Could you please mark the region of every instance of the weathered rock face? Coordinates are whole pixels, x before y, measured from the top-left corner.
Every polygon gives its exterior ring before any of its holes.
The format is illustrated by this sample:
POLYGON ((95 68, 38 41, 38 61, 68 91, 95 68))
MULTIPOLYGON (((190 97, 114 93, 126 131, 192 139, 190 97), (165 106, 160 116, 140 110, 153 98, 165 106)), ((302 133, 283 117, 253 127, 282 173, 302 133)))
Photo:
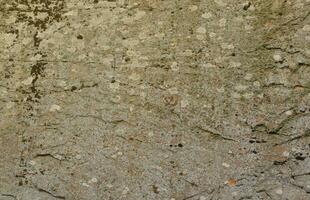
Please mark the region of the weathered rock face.
POLYGON ((43 199, 90 200, 126 199, 131 200, 188 200, 273 199, 306 200, 310 198, 310 0, 300 0, 128 0, 0 0, 0 11, 0 170, 0 200, 39 200, 43 199))

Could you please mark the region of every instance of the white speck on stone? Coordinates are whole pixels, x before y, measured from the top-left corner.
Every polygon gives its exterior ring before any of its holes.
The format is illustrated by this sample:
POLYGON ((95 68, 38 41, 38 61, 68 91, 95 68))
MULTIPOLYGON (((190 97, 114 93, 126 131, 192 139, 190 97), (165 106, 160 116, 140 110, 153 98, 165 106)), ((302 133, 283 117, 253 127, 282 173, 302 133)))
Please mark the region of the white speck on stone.
POLYGON ((283 156, 288 157, 289 157, 290 153, 288 151, 284 151, 283 154, 283 156))
POLYGON ((281 195, 283 194, 283 192, 282 188, 279 188, 275 190, 276 194, 281 195))
POLYGON ((263 99, 264 98, 264 94, 262 93, 260 94, 259 94, 256 96, 260 99, 263 99))
POLYGON ((63 160, 63 156, 58 154, 54 155, 54 159, 55 158, 59 160, 63 160))
POLYGON ((171 94, 178 94, 179 92, 177 87, 172 87, 168 89, 168 92, 171 94))
POLYGON ((209 37, 213 38, 214 37, 216 36, 216 33, 212 32, 210 34, 209 32, 209 37))
POLYGON ((76 155, 76 159, 79 160, 83 157, 80 155, 76 155))
POLYGON ((108 184, 106 185, 108 188, 112 188, 114 186, 112 184, 108 184))
POLYGON ((222 163, 222 167, 223 166, 227 168, 229 168, 231 166, 227 163, 222 163))
POLYGON ((185 49, 184 55, 187 56, 192 56, 193 55, 193 51, 191 49, 187 49, 186 51, 185 49))
POLYGON ((248 74, 245 75, 244 79, 248 81, 249 81, 253 78, 253 74, 248 73, 248 74))
POLYGON ((31 76, 26 79, 22 81, 22 84, 26 85, 30 85, 33 81, 35 78, 36 77, 31 76))
POLYGON ((132 73, 129 77, 129 79, 136 81, 140 79, 141 78, 139 74, 137 73, 132 73))
POLYGON ((249 25, 246 24, 245 26, 245 30, 247 30, 248 31, 253 29, 253 26, 249 25))
POLYGON ((173 62, 170 67, 172 67, 170 68, 174 71, 178 71, 179 70, 178 63, 177 62, 173 62))
POLYGON ((120 85, 118 82, 113 82, 115 83, 110 83, 109 88, 110 86, 110 89, 115 91, 115 90, 119 89, 120 85))
POLYGON ((134 107, 132 106, 130 106, 129 111, 132 112, 134 111, 134 107))
POLYGON ((246 93, 242 96, 246 99, 251 99, 254 95, 254 93, 252 92, 247 92, 249 93, 246 93))
POLYGON ((231 63, 230 61, 230 67, 235 68, 237 68, 241 66, 242 64, 240 62, 236 62, 232 61, 231 63))
POLYGON ((205 69, 206 68, 208 69, 212 68, 216 68, 216 65, 215 65, 211 63, 207 63, 203 65, 205 69))
POLYGON ((223 18, 219 20, 219 25, 220 27, 224 27, 226 24, 227 20, 224 18, 223 18))
POLYGON ((282 61, 282 59, 281 55, 277 54, 275 54, 274 53, 273 58, 276 62, 278 62, 282 61))
POLYGON ((238 93, 234 92, 233 94, 232 92, 232 97, 236 99, 242 98, 240 97, 242 96, 238 93))
POLYGON ((9 109, 14 107, 15 105, 15 103, 13 102, 9 102, 6 104, 6 108, 9 109))
POLYGON ((125 188, 122 192, 123 195, 125 195, 129 192, 129 188, 127 187, 125 187, 125 188))
POLYGON ((85 183, 82 183, 82 186, 86 187, 90 187, 87 183, 83 182, 85 183))
POLYGON ((212 13, 203 13, 202 16, 202 18, 208 19, 212 17, 212 13))
POLYGON ((222 43, 221 45, 222 49, 226 49, 230 50, 234 49, 234 45, 232 44, 222 43))
POLYGON ((197 30, 197 33, 204 34, 208 31, 205 30, 207 29, 203 27, 199 27, 197 30))
POLYGON ((232 192, 233 197, 234 196, 237 196, 238 194, 238 193, 234 191, 235 192, 232 192))
POLYGON ((294 113, 290 110, 288 111, 286 111, 285 114, 289 116, 293 114, 294 113))
POLYGON ((42 59, 42 55, 41 54, 37 54, 30 59, 32 61, 37 61, 42 59))
POLYGON ((5 19, 6 23, 10 24, 15 22, 16 21, 16 17, 12 15, 8 17, 7 17, 6 21, 5 19))
POLYGON ((235 85, 235 89, 238 91, 244 91, 249 87, 245 85, 237 85, 236 87, 235 85))
POLYGON ((190 11, 193 12, 197 10, 198 10, 198 6, 194 5, 191 5, 189 8, 190 11))
POLYGON ((60 87, 65 87, 66 85, 66 81, 61 80, 57 82, 57 85, 60 87))
POLYGON ((216 2, 219 6, 223 7, 227 5, 226 3, 221 0, 215 0, 215 4, 216 2))
POLYGON ((195 37, 199 40, 204 40, 205 38, 205 36, 204 35, 200 35, 200 34, 195 37))
POLYGON ((204 196, 200 196, 199 200, 206 200, 208 199, 204 196))
POLYGON ((252 84, 256 87, 260 87, 261 85, 259 81, 256 81, 252 84))
POLYGON ((50 112, 54 112, 62 110, 60 109, 62 108, 58 105, 55 104, 51 106, 49 110, 50 112))
POLYGON ((181 108, 184 108, 188 106, 189 105, 189 101, 186 99, 182 99, 181 102, 181 108))
POLYGON ((305 25, 302 30, 308 32, 310 32, 310 25, 305 25))
POLYGON ((252 5, 251 5, 248 10, 251 11, 255 11, 256 10, 254 6, 252 5))
POLYGON ((98 179, 94 177, 91 179, 92 184, 93 183, 97 183, 98 181, 98 179))
POLYGON ((142 19, 146 14, 146 12, 144 11, 138 11, 135 16, 134 19, 137 20, 142 19))
POLYGON ((216 92, 223 93, 225 92, 225 88, 223 87, 215 89, 218 91, 216 92))
POLYGON ((36 162, 32 160, 28 162, 30 163, 29 164, 33 166, 34 164, 35 166, 36 162))
POLYGON ((130 48, 134 47, 138 45, 140 41, 136 39, 127 39, 122 41, 123 46, 130 48))

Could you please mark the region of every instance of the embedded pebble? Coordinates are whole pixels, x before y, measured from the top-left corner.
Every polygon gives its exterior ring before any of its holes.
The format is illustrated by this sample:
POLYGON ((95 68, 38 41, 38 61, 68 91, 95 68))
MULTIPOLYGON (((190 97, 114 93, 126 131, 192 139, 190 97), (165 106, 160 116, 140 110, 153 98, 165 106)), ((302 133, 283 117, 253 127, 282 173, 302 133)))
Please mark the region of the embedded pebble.
POLYGON ((283 192, 282 188, 279 188, 275 190, 276 194, 281 195, 283 194, 283 192))
POLYGON ((96 183, 98 182, 98 179, 94 177, 94 178, 91 179, 91 182, 96 183))
POLYGON ((51 106, 50 107, 49 111, 52 112, 60 111, 61 109, 62 108, 58 105, 55 104, 51 106))
POLYGON ((273 58, 276 62, 281 62, 283 60, 280 54, 275 54, 274 53, 273 58))
POLYGON ((206 200, 208 199, 204 196, 200 196, 199 200, 206 200))
POLYGON ((202 16, 202 18, 209 19, 212 17, 212 13, 203 13, 202 16))
POLYGON ((29 77, 21 82, 23 83, 21 84, 28 85, 32 84, 32 83, 35 78, 36 77, 31 76, 29 77))
POLYGON ((197 29, 197 33, 204 34, 207 32, 205 28, 204 27, 200 27, 197 29))
POLYGON ((190 11, 193 12, 198 10, 198 6, 194 5, 191 5, 189 8, 190 11))
POLYGON ((227 163, 222 163, 222 167, 223 166, 227 168, 229 168, 231 166, 227 163))

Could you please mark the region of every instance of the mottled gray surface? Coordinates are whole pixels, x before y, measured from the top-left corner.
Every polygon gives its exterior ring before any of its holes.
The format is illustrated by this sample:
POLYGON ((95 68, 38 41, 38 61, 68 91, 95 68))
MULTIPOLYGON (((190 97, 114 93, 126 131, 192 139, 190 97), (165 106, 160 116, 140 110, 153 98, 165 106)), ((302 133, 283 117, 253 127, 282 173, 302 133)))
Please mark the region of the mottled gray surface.
POLYGON ((0 200, 120 200, 248 200, 310 200, 310 0, 70 0, 0 0, 0 200))

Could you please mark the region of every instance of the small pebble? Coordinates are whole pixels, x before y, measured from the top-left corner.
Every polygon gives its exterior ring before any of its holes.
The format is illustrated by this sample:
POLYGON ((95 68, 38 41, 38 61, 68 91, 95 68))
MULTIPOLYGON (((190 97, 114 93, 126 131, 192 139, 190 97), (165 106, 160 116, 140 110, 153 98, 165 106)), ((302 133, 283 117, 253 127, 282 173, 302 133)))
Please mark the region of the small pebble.
POLYGON ((198 6, 194 5, 193 5, 189 7, 189 10, 192 12, 196 11, 197 9, 198 11, 198 6))
POLYGON ((203 15, 202 13, 202 18, 208 19, 212 17, 212 14, 210 13, 204 13, 203 15))
POLYGON ((281 62, 282 60, 282 59, 281 55, 277 54, 275 54, 274 56, 273 54, 273 59, 277 62, 281 62))
POLYGON ((303 28, 304 31, 309 32, 310 32, 310 25, 305 25, 303 28))
POLYGON ((122 192, 123 195, 125 195, 129 192, 129 188, 127 187, 125 187, 125 188, 122 192))
POLYGON ((277 193, 275 194, 282 195, 283 193, 283 192, 282 188, 278 188, 278 190, 277 188, 275 192, 277 193))
POLYGON ((22 84, 27 85, 33 84, 32 83, 35 78, 31 76, 29 77, 23 81, 22 80, 22 84))
POLYGON ((6 108, 9 109, 14 107, 15 105, 15 103, 13 102, 9 102, 6 104, 6 108))
POLYGON ((222 167, 223 166, 227 168, 229 168, 231 166, 227 163, 222 163, 222 167))
POLYGON ((206 200, 208 199, 204 196, 202 196, 198 199, 201 200, 206 200))
POLYGON ((253 74, 246 74, 244 78, 244 79, 248 81, 252 79, 253 78, 253 74))
POLYGON ((98 182, 97 177, 96 179, 95 177, 91 179, 91 182, 96 183, 98 182))
POLYGON ((219 25, 220 27, 224 27, 226 24, 227 20, 224 18, 223 18, 219 20, 219 25))
POLYGON ((55 112, 61 110, 61 107, 58 105, 55 104, 51 106, 49 110, 51 112, 55 112))
POLYGON ((284 151, 283 154, 283 156, 288 157, 289 157, 289 153, 290 154, 288 151, 284 151))
POLYGON ((87 187, 91 187, 86 183, 82 183, 82 186, 87 187))
POLYGON ((285 114, 289 116, 293 114, 294 113, 290 110, 288 111, 286 111, 285 114))
POLYGON ((200 27, 197 29, 197 33, 204 34, 207 32, 205 28, 204 27, 200 27))
POLYGON ((173 62, 170 67, 172 67, 170 68, 174 71, 178 71, 179 70, 178 63, 177 62, 173 62))

